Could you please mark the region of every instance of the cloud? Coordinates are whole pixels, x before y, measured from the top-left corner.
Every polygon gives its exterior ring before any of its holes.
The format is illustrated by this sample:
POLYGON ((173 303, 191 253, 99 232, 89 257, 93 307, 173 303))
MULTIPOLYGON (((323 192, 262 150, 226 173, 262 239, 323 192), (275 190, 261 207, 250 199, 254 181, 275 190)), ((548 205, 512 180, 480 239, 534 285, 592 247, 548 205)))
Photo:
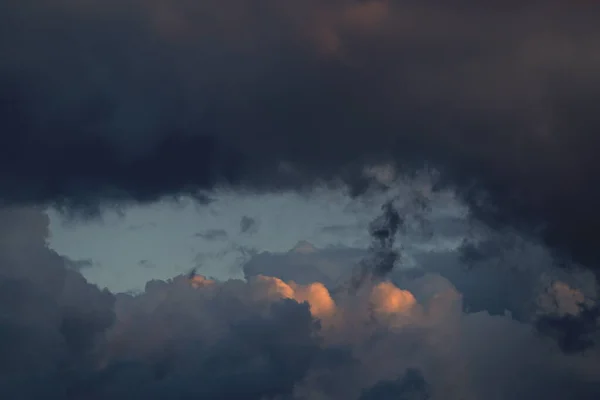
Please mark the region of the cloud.
POLYGON ((430 392, 432 398, 483 398, 500 393, 502 398, 564 398, 576 384, 585 399, 598 394, 594 355, 566 356, 551 343, 534 335, 529 327, 506 316, 491 316, 487 313, 463 314, 459 293, 448 282, 429 298, 418 304, 412 295, 388 282, 363 286, 356 296, 346 292, 333 294, 319 283, 301 285, 271 277, 260 276, 246 281, 208 281, 200 278, 197 285, 181 276, 167 282, 149 282, 144 293, 138 296, 118 295, 117 322, 107 337, 108 349, 104 378, 84 387, 98 396, 171 396, 175 393, 186 396, 269 398, 275 394, 292 399, 311 398, 374 398, 384 390, 392 390, 398 395, 426 396, 430 392), (553 376, 557 381, 547 383, 546 376, 553 376), (580 381, 591 386, 579 386, 580 381))
POLYGON ((0 333, 3 349, 0 359, 0 393, 2 397, 38 398, 46 396, 50 398, 65 398, 68 382, 80 374, 91 372, 97 348, 101 346, 106 330, 113 324, 114 318, 113 306, 115 298, 112 294, 86 282, 79 272, 71 267, 72 262, 47 248, 49 218, 37 209, 0 209, 0 291, 2 298, 0 302, 0 333))
POLYGON ((255 219, 251 217, 245 216, 243 216, 240 221, 240 232, 244 234, 250 234, 255 233, 258 229, 258 221, 255 219))
MULTIPOLYGON (((462 399, 501 398, 592 399, 600 396, 599 349, 567 355, 554 342, 533 332, 531 323, 516 320, 507 315, 491 315, 487 312, 465 313, 462 296, 452 283, 436 274, 413 279, 414 293, 385 279, 366 282, 354 291, 330 290, 320 282, 299 283, 266 276, 255 276, 245 280, 218 281, 195 275, 175 277, 167 281, 150 280, 140 294, 112 294, 86 282, 79 272, 68 268, 67 260, 47 248, 48 217, 37 209, 5 209, 0 212, 0 294, 0 336, 5 349, 0 356, 0 394, 7 398, 33 399, 44 397, 56 399, 207 398, 238 399, 372 399, 391 391, 401 398, 462 399)), ((574 287, 556 283, 551 293, 559 297, 560 311, 567 314, 579 312, 571 307, 581 297, 574 287)), ((317 249, 299 254, 314 257, 317 249)))
POLYGON ((317 249, 306 241, 298 243, 290 252, 278 253, 262 252, 255 254, 246 261, 243 266, 244 276, 248 278, 259 275, 264 275, 277 277, 285 281, 293 281, 303 284, 307 284, 311 282, 320 282, 330 289, 334 288, 338 283, 352 274, 353 268, 367 254, 364 250, 349 248, 333 248, 317 249))
POLYGON ((79 260, 70 260, 66 261, 68 268, 71 268, 75 270, 80 270, 92 268, 95 264, 92 259, 83 259, 79 260))
MULTIPOLYGON (((597 342, 598 319, 594 312, 598 294, 598 286, 592 273, 576 266, 565 269, 558 264, 547 247, 541 243, 513 232, 498 233, 483 226, 463 221, 455 226, 462 228, 448 232, 444 229, 447 219, 427 216, 427 226, 431 228, 428 242, 436 243, 449 234, 460 242, 462 236, 464 244, 453 249, 444 246, 427 248, 410 245, 419 242, 420 232, 408 228, 415 219, 413 214, 404 214, 404 227, 397 235, 395 244, 384 251, 396 252, 400 258, 395 264, 395 269, 384 275, 396 285, 411 292, 420 302, 445 286, 446 278, 461 294, 464 313, 486 312, 495 316, 509 315, 519 322, 533 324, 539 332, 559 340, 573 342, 562 344, 564 350, 579 351, 597 342), (584 307, 592 307, 587 313, 584 307)), ((244 264, 243 269, 247 278, 259 275, 268 275, 305 284, 316 281, 321 282, 330 290, 337 292, 349 282, 368 282, 370 272, 377 271, 381 260, 379 241, 371 249, 349 248, 342 247, 319 249, 306 242, 301 242, 289 252, 256 254, 244 264)))
POLYGON ((596 2, 539 1, 448 4, 440 1, 288 1, 267 1, 257 10, 252 0, 206 1, 201 5, 183 0, 73 2, 66 0, 51 0, 36 8, 14 1, 2 5, 0 36, 8 38, 0 42, 0 131, 0 198, 4 204, 56 204, 67 210, 80 209, 96 213, 104 207, 188 193, 205 202, 213 188, 223 186, 253 191, 305 190, 322 181, 347 181, 355 194, 364 190, 372 179, 364 175, 365 168, 385 165, 399 175, 425 167, 437 171, 440 185, 455 188, 479 217, 491 224, 511 225, 528 232, 535 230, 556 253, 569 256, 595 270, 599 260, 594 237, 600 226, 599 191, 589 182, 600 170, 596 155, 599 120, 594 106, 599 96, 599 60, 595 57, 600 31, 593 17, 599 10, 596 2))
POLYGON ((427 400, 431 398, 428 392, 428 386, 420 371, 413 369, 408 369, 403 376, 394 381, 385 381, 379 382, 374 386, 363 391, 359 400, 382 400, 392 398, 406 400, 427 400))
POLYGON ((197 237, 210 241, 224 240, 228 238, 228 235, 226 231, 222 229, 209 229, 201 233, 200 231, 193 236, 197 237))
POLYGON ((370 225, 369 232, 373 241, 371 248, 371 257, 363 261, 360 272, 356 274, 351 285, 357 287, 364 283, 365 280, 385 278, 393 269, 400 256, 398 250, 394 248, 397 234, 404 224, 404 217, 396 208, 393 202, 387 202, 382 207, 382 214, 370 225))

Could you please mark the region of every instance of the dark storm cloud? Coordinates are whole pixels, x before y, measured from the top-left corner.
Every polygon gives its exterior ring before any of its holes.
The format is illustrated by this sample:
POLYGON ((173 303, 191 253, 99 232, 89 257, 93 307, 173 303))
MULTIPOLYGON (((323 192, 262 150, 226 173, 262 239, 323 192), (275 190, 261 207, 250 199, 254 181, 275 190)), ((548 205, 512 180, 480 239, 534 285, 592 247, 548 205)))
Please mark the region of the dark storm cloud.
POLYGON ((600 171, 597 154, 600 122, 595 108, 600 96, 599 28, 595 17, 600 10, 597 2, 537 1, 506 2, 376 1, 267 1, 257 5, 251 0, 207 1, 88 1, 50 0, 41 5, 26 1, 5 1, 0 8, 0 132, 0 196, 5 203, 52 203, 95 210, 98 205, 111 206, 131 200, 150 201, 164 195, 190 193, 206 200, 205 191, 222 184, 250 190, 308 189, 316 180, 339 178, 352 184, 356 194, 367 185, 360 172, 365 163, 392 162, 407 172, 425 165, 439 170, 441 182, 457 188, 479 216, 492 223, 511 224, 524 229, 541 227, 544 240, 558 251, 596 268, 599 258, 594 239, 600 228, 599 191, 591 181, 600 171))
POLYGON ((49 219, 44 213, 34 209, 1 209, 0 214, 0 340, 2 348, 0 355, 0 395, 4 398, 64 398, 69 381, 92 370, 96 351, 102 344, 103 334, 114 322, 113 295, 90 284, 71 266, 72 262, 60 256, 46 247, 49 219))
POLYGON ((596 305, 592 306, 581 304, 581 313, 577 315, 553 313, 548 315, 541 316, 536 322, 536 328, 542 333, 555 338, 562 350, 568 353, 572 353, 584 351, 597 344, 600 339, 598 332, 598 323, 600 315, 600 308, 596 305))
MULTIPOLYGON (((227 307, 218 297, 212 305, 223 307, 220 312, 227 313, 223 326, 211 326, 220 334, 216 338, 202 323, 219 324, 216 320, 209 317, 205 320, 193 316, 194 298, 199 306, 203 305, 202 298, 187 285, 179 288, 169 285, 162 294, 170 297, 144 321, 142 315, 133 314, 112 342, 115 350, 109 369, 104 372, 106 380, 101 375, 93 382, 81 388, 82 395, 98 396, 102 398, 145 398, 166 399, 174 396, 179 398, 262 399, 291 393, 295 382, 301 380, 308 369, 312 359, 319 351, 316 340, 312 335, 313 323, 307 307, 290 301, 274 305, 266 316, 259 315, 253 309, 243 307, 240 303, 227 307), (178 314, 173 325, 162 332, 151 333, 131 347, 126 341, 146 328, 155 329, 160 321, 166 321, 178 314), (172 289, 185 292, 180 294, 172 293, 172 289), (175 301, 179 302, 179 310, 175 301)), ((151 306, 156 300, 151 288, 139 298, 129 299, 132 307, 151 306)))

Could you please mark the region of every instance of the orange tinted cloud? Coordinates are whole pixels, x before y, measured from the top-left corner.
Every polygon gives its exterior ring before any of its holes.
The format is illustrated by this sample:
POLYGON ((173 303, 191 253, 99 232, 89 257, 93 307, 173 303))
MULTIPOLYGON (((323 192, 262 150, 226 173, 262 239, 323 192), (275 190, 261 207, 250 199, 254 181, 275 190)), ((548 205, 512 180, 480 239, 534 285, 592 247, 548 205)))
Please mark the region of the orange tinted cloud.
POLYGON ((294 282, 286 283, 278 278, 260 275, 256 278, 256 282, 263 287, 269 299, 273 300, 279 298, 293 299, 300 303, 307 302, 310 307, 311 313, 314 317, 321 318, 331 316, 335 311, 335 304, 328 290, 323 284, 318 282, 307 285, 299 285, 294 282))
POLYGON ((383 314, 406 314, 417 304, 416 300, 412 293, 406 290, 400 289, 390 282, 382 282, 375 286, 372 291, 370 299, 375 312, 383 314))
POLYGON ((314 316, 321 318, 329 317, 334 314, 336 306, 327 288, 321 282, 316 282, 305 286, 292 283, 291 286, 295 291, 295 299, 300 302, 308 302, 310 306, 311 312, 314 316))

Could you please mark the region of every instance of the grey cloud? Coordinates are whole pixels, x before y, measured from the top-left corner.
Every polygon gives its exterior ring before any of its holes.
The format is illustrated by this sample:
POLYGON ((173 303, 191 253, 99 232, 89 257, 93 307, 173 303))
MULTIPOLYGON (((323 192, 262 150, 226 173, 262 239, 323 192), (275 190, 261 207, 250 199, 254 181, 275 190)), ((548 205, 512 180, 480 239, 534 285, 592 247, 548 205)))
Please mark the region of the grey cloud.
POLYGON ((318 347, 312 332, 315 328, 307 306, 292 301, 262 305, 243 301, 244 293, 235 282, 228 283, 223 296, 212 298, 194 290, 184 277, 170 283, 149 282, 145 293, 135 296, 122 294, 115 296, 90 284, 77 272, 69 268, 68 260, 48 249, 45 242, 48 231, 48 217, 38 210, 5 209, 0 211, 0 285, 2 289, 0 336, 4 345, 0 360, 0 395, 7 398, 33 399, 41 397, 56 399, 87 398, 99 399, 118 398, 187 398, 191 396, 260 399, 291 391, 295 381, 301 379, 318 347), (216 331, 199 319, 197 306, 204 305, 215 313, 206 320, 216 331))
POLYGON ((420 371, 413 369, 408 369, 403 376, 394 381, 385 381, 379 382, 374 386, 363 391, 359 400, 384 400, 388 399, 409 400, 426 400, 430 399, 428 385, 420 371))
MULTIPOLYGON (((466 245, 453 250, 412 251, 413 266, 408 266, 399 261, 396 269, 388 273, 391 280, 398 286, 409 290, 420 300, 425 300, 431 296, 431 291, 439 290, 439 283, 432 281, 431 275, 442 277, 449 280, 462 296, 462 304, 466 313, 486 312, 495 316, 502 316, 508 313, 517 321, 533 324, 539 332, 557 339, 564 350, 579 351, 596 343, 598 322, 593 309, 588 311, 578 305, 577 301, 585 301, 588 307, 597 302, 598 288, 593 275, 587 270, 572 266, 568 269, 561 268, 548 249, 541 243, 513 232, 498 233, 481 226, 469 227, 469 221, 455 224, 464 227, 462 234, 467 238, 466 245), (580 296, 570 300, 570 309, 583 312, 566 315, 556 314, 557 293, 549 293, 557 283, 580 296), (473 254, 466 252, 466 248, 472 249, 473 254)), ((366 282, 371 271, 380 267, 378 262, 387 260, 379 254, 379 242, 371 249, 339 248, 318 249, 306 242, 300 242, 292 251, 281 253, 261 253, 249 259, 243 268, 246 278, 262 274, 306 284, 317 280, 335 292, 350 281, 366 282)), ((412 231, 399 232, 397 240, 401 245, 411 241, 412 231)), ((432 241, 438 237, 435 220, 430 220, 430 225, 434 227, 432 241)), ((384 247, 385 251, 397 252, 396 247, 384 247)))
MULTIPOLYGON (((267 316, 261 316, 237 306, 232 309, 225 308, 220 311, 228 313, 223 325, 212 328, 221 329, 218 337, 213 337, 192 314, 193 302, 184 304, 183 313, 165 333, 157 334, 128 350, 126 342, 122 343, 126 356, 138 360, 136 364, 121 366, 117 359, 107 373, 110 377, 108 382, 99 381, 97 387, 89 386, 84 389, 94 395, 101 394, 101 398, 169 398, 174 395, 183 398, 195 398, 199 397, 231 399, 243 398, 254 399, 271 398, 291 391, 295 382, 302 378, 318 348, 310 334, 312 322, 306 307, 291 302, 274 305, 267 316), (173 343, 167 334, 178 340, 173 343)), ((175 311, 176 304, 167 301, 160 309, 153 312, 149 321, 131 321, 134 331, 120 333, 122 340, 139 333, 136 329, 151 328, 175 311)), ((143 306, 145 301, 142 297, 152 295, 147 293, 132 301, 131 307, 143 306)), ((214 324, 219 322, 214 318, 207 321, 214 324)), ((188 302, 194 297, 188 292, 188 302)), ((212 305, 219 306, 218 298, 212 305)), ((185 286, 182 290, 191 290, 185 286)))
POLYGON ((0 303, 0 333, 3 349, 0 359, 0 396, 8 398, 35 398, 41 396, 52 398, 64 398, 68 385, 66 381, 73 379, 80 373, 90 372, 93 368, 94 354, 102 342, 104 332, 112 325, 114 318, 113 308, 114 299, 113 295, 90 284, 75 270, 71 268, 71 261, 60 256, 46 247, 49 221, 47 216, 37 209, 0 209, 0 284, 2 296, 0 303))
POLYGON ((93 260, 89 259, 73 260, 66 259, 65 261, 67 268, 70 268, 76 270, 80 270, 87 269, 91 268, 96 265, 93 260))
MULTIPOLYGON (((494 396, 504 399, 563 398, 594 399, 600 394, 599 358, 598 348, 583 354, 564 355, 553 342, 532 332, 532 325, 506 316, 463 312, 462 296, 449 281, 437 275, 422 277, 415 289, 430 293, 417 303, 410 295, 388 282, 366 282, 353 295, 346 291, 325 291, 319 285, 303 286, 263 277, 218 282, 193 274, 168 280, 148 282, 143 293, 114 295, 89 284, 78 272, 67 268, 65 259, 47 248, 48 218, 36 209, 5 209, 0 212, 0 315, 0 337, 4 346, 0 356, 0 394, 3 398, 36 399, 164 399, 168 398, 275 399, 355 399, 390 389, 397 395, 424 396, 423 380, 432 399, 479 399, 494 396), (411 372, 398 379, 398 374, 411 368, 419 369, 421 377, 411 372)), ((288 256, 315 260, 319 251, 304 242, 288 256)))
POLYGON ((535 321, 537 329, 542 333, 555 339, 563 351, 570 353, 582 352, 600 342, 600 334, 598 331, 598 326, 600 322, 600 310, 598 305, 589 305, 581 304, 581 311, 577 314, 561 314, 556 312, 543 315, 535 321))
POLYGON ((258 229, 258 221, 255 219, 251 217, 245 216, 243 216, 240 221, 240 231, 241 233, 250 234, 255 233, 258 229))

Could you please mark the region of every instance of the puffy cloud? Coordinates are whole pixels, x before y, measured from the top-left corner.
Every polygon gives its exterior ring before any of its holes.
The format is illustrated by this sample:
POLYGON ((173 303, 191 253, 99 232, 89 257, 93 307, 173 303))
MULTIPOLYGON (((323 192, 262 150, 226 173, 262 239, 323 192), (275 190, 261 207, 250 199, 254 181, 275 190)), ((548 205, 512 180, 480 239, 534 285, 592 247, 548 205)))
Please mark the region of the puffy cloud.
MULTIPOLYGON (((315 354, 320 352, 315 324, 308 305, 292 300, 260 298, 261 288, 251 283, 235 282, 217 283, 199 276, 179 277, 169 282, 150 281, 141 295, 112 294, 88 283, 70 263, 47 247, 48 217, 36 209, 3 209, 0 213, 0 283, 2 298, 0 309, 0 337, 3 344, 0 359, 0 394, 6 398, 33 399, 43 397, 55 399, 164 398, 179 397, 238 398, 261 399, 291 392, 296 381, 301 380, 315 354)), ((320 291, 309 287, 300 295, 319 306, 323 303, 320 291)))
POLYGON ((393 398, 403 400, 426 400, 430 398, 428 391, 428 386, 419 370, 408 369, 405 374, 394 381, 383 381, 378 383, 372 387, 363 391, 359 400, 381 400, 393 398))
MULTIPOLYGON (((0 394, 7 398, 33 399, 44 397, 56 399, 205 398, 240 399, 375 399, 391 395, 406 399, 565 398, 594 399, 600 395, 599 349, 577 354, 564 354, 553 341, 536 334, 531 323, 485 312, 465 313, 462 295, 450 281, 432 273, 413 279, 411 290, 401 288, 386 279, 367 280, 354 291, 341 286, 330 290, 320 282, 300 283, 259 275, 246 280, 216 281, 194 274, 165 281, 149 281, 140 294, 110 294, 86 282, 79 272, 70 268, 67 260, 48 249, 46 243, 48 219, 42 212, 32 209, 4 209, 0 215, 0 284, 2 288, 0 335, 4 345, 0 358, 0 394)), ((570 317, 581 294, 566 283, 555 283, 547 294, 557 298, 561 309, 570 317)))
POLYGON ((374 287, 371 299, 375 312, 385 314, 389 314, 404 313, 411 310, 416 303, 414 296, 408 291, 399 289, 390 282, 383 282, 378 284, 374 287))
POLYGON ((316 282, 306 285, 299 285, 294 282, 285 283, 279 278, 264 276, 260 275, 251 281, 261 287, 260 293, 264 293, 270 298, 282 298, 293 299, 300 303, 308 302, 311 313, 314 317, 323 318, 330 316, 335 312, 335 304, 332 299, 328 290, 322 283, 316 282))
MULTIPOLYGON (((443 246, 423 248, 411 244, 419 241, 420 232, 408 229, 414 217, 403 213, 403 227, 394 243, 383 243, 375 236, 374 245, 368 250, 349 248, 334 248, 318 249, 307 243, 300 243, 288 253, 261 253, 251 258, 243 267, 246 277, 261 275, 275 276, 287 281, 291 280, 304 284, 319 281, 335 293, 349 281, 364 282, 380 278, 369 275, 387 260, 385 254, 394 254, 396 269, 388 273, 391 280, 403 289, 409 290, 418 301, 427 301, 432 295, 446 288, 445 277, 461 294, 464 311, 470 313, 485 312, 501 316, 509 313, 516 320, 527 323, 564 316, 564 311, 570 310, 571 323, 554 322, 549 330, 546 323, 536 324, 541 332, 560 337, 564 336, 575 344, 562 346, 577 351, 594 343, 598 324, 595 312, 597 302, 598 290, 594 277, 589 271, 573 266, 568 269, 560 268, 550 250, 541 243, 511 231, 498 233, 478 224, 470 224, 464 220, 454 225, 461 228, 448 232, 444 229, 447 220, 426 216, 425 223, 431 233, 428 240, 434 244, 450 234, 459 242, 464 239, 463 245, 451 250, 443 246), (588 308, 590 312, 574 312, 588 308), (443 226, 438 230, 438 220, 443 226)), ((382 224, 374 224, 372 231, 377 232, 377 227, 386 225, 385 217, 382 224)))
POLYGON ((49 221, 47 216, 37 209, 0 209, 0 318, 0 339, 3 349, 0 356, 0 396, 8 398, 34 398, 38 397, 61 398, 65 396, 69 381, 79 374, 92 369, 98 347, 102 345, 104 334, 114 321, 113 303, 115 296, 88 283, 79 272, 71 267, 71 261, 60 256, 46 247, 49 221))
POLYGON ((325 318, 335 312, 335 304, 325 286, 320 281, 306 286, 299 286, 295 285, 291 286, 295 289, 295 299, 300 302, 308 302, 312 314, 317 317, 321 318, 325 318))
POLYGON ((208 279, 202 275, 198 275, 194 274, 190 279, 190 284, 195 288, 203 287, 204 286, 211 285, 215 283, 214 280, 208 279))
POLYGON ((547 312, 554 312, 561 316, 568 315, 575 315, 579 314, 584 306, 590 306, 590 299, 585 296, 580 290, 573 288, 564 282, 558 281, 553 283, 552 283, 547 292, 541 295, 539 301, 541 304, 543 310, 547 310, 547 312))

